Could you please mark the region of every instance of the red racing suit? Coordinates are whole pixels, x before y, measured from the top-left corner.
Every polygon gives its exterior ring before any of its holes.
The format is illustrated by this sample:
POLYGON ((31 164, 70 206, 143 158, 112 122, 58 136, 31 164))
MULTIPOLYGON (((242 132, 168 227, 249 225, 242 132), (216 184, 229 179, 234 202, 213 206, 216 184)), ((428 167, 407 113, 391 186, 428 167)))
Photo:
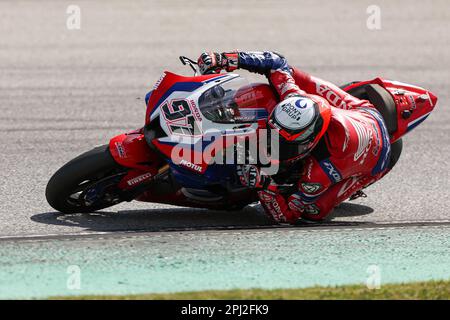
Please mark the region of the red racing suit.
POLYGON ((258 192, 260 200, 267 213, 278 222, 294 223, 300 218, 310 220, 322 220, 331 212, 334 207, 365 187, 383 177, 389 169, 390 153, 390 145, 388 132, 381 115, 369 101, 357 99, 333 84, 310 75, 306 73, 290 67, 285 58, 275 52, 238 52, 238 67, 254 72, 266 75, 273 86, 277 91, 281 100, 292 94, 298 94, 305 95, 316 101, 320 99, 332 106, 332 114, 330 123, 326 133, 319 143, 309 155, 303 159, 303 168, 300 174, 297 193, 285 194, 281 193, 276 184, 272 183, 264 190, 258 192))

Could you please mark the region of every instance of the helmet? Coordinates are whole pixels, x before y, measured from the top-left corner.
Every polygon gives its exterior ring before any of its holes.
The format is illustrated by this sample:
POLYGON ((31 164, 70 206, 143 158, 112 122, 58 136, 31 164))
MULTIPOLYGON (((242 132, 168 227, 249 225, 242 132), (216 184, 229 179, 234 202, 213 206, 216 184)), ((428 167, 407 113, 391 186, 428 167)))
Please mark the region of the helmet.
POLYGON ((327 103, 321 100, 314 101, 310 97, 299 95, 287 98, 276 105, 269 117, 268 122, 270 127, 278 131, 280 138, 280 160, 285 160, 300 159, 307 155, 317 144, 327 129, 331 118, 331 108, 327 103))

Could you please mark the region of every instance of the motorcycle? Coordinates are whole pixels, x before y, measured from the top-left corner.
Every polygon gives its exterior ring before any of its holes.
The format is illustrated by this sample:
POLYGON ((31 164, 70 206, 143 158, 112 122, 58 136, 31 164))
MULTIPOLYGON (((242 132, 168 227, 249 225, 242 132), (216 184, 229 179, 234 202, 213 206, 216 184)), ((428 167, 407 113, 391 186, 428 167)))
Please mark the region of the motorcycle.
MULTIPOLYGON (((241 75, 234 73, 199 75, 195 61, 181 55, 180 61, 194 70, 194 76, 187 77, 165 71, 145 98, 146 108, 145 124, 142 128, 113 137, 107 145, 99 146, 69 161, 52 176, 46 187, 46 197, 49 204, 56 210, 63 213, 87 213, 103 209, 125 201, 140 201, 219 210, 238 210, 258 200, 255 190, 241 185, 236 173, 236 163, 218 163, 209 161, 200 154, 199 161, 191 161, 199 153, 203 154, 220 139, 205 139, 210 129, 224 137, 242 136, 265 128, 268 114, 278 102, 277 95, 269 84, 259 83, 248 83, 241 75), (190 153, 190 158, 185 157, 178 161, 174 161, 174 153, 190 153)), ((394 166, 402 151, 402 137, 421 123, 429 116, 437 102, 436 96, 429 91, 419 87, 395 81, 377 78, 370 80, 353 82, 340 87, 357 98, 369 100, 380 112, 387 126, 392 149, 390 167, 394 166)), ((226 149, 235 147, 236 140, 232 139, 219 147, 226 149)), ((292 67, 294 79, 297 71, 292 67)))

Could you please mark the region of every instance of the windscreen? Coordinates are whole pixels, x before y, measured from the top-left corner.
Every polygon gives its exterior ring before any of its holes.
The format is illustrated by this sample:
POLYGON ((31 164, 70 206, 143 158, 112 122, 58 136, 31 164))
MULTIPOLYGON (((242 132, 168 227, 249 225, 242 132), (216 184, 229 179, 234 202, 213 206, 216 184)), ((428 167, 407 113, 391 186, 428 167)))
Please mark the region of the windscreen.
POLYGON ((244 123, 257 121, 258 117, 258 107, 255 93, 252 88, 244 78, 240 77, 236 77, 226 82, 220 83, 204 92, 199 99, 199 107, 202 113, 208 120, 219 123, 244 123))

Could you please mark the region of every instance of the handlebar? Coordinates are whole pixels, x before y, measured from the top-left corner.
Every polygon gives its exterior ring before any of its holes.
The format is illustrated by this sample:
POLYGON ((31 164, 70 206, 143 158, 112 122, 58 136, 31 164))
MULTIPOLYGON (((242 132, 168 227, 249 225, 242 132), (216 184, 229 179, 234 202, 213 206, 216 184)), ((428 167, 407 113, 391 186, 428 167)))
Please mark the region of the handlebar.
MULTIPOLYGON (((179 56, 179 58, 183 65, 189 65, 194 72, 194 76, 201 74, 197 66, 198 66, 198 63, 191 59, 185 56, 179 56)), ((215 72, 211 70, 210 72, 204 74, 211 74, 215 73, 215 72)))
POLYGON ((189 65, 194 72, 194 76, 197 76, 199 73, 199 71, 197 67, 196 66, 198 65, 197 62, 196 62, 189 58, 185 56, 180 56, 179 58, 183 65, 189 65))

